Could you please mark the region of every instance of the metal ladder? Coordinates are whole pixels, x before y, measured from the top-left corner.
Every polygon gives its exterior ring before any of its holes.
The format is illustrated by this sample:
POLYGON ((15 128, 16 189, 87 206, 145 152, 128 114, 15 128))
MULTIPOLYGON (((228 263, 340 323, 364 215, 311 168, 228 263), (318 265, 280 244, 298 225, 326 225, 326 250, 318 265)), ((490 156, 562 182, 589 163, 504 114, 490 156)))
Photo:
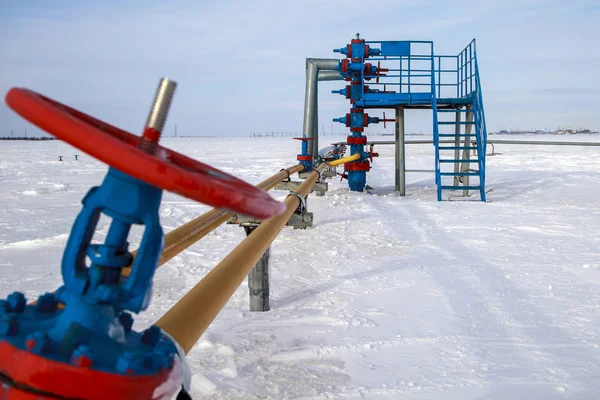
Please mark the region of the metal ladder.
MULTIPOLYGON (((465 107, 457 108, 443 108, 439 105, 435 108, 436 118, 435 134, 438 139, 434 141, 437 161, 436 170, 437 196, 440 202, 443 198, 443 190, 452 191, 463 190, 463 197, 469 197, 469 191, 479 191, 480 201, 486 201, 485 186, 485 142, 482 135, 483 129, 482 123, 484 119, 482 110, 478 109, 478 102, 474 101, 465 107), (448 128, 454 129, 450 133, 448 128)), ((473 98, 477 98, 475 92, 473 98)))

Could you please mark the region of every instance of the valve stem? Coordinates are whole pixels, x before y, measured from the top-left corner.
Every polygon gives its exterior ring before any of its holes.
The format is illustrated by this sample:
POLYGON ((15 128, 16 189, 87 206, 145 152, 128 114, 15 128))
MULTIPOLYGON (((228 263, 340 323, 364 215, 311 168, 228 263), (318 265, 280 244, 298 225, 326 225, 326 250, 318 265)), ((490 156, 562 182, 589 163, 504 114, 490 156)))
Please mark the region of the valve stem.
POLYGON ((147 120, 141 140, 137 147, 150 154, 154 154, 168 115, 171 103, 176 89, 177 83, 167 78, 161 78, 155 96, 154 101, 147 120))

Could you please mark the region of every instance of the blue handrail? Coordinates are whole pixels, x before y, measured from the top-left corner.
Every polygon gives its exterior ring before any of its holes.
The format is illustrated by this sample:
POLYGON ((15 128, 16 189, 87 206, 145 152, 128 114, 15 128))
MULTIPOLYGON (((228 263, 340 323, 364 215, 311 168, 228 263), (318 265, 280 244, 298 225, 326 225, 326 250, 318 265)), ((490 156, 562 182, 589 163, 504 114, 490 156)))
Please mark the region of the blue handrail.
MULTIPOLYGON (((440 177, 439 154, 439 131, 438 116, 436 111, 437 109, 436 83, 435 74, 435 59, 434 55, 433 42, 431 45, 431 55, 432 53, 431 62, 431 94, 432 98, 431 101, 433 113, 433 139, 435 151, 435 181, 438 188, 438 200, 441 200, 441 193, 440 189, 441 185, 440 177)), ((438 66, 441 70, 441 63, 438 58, 438 66)))
POLYGON ((482 185, 483 186, 485 182, 485 175, 486 161, 485 152, 487 148, 487 130, 481 86, 477 58, 475 52, 475 77, 476 81, 477 91, 476 99, 478 112, 479 122, 478 126, 480 127, 479 131, 480 130, 477 142, 481 142, 482 149, 478 149, 478 151, 483 151, 482 155, 482 159, 481 168, 483 169, 482 180, 483 180, 482 185))
MULTIPOLYGON (((389 68, 390 74, 378 76, 364 76, 371 79, 367 84, 373 89, 380 88, 385 85, 396 89, 397 93, 405 96, 399 97, 393 94, 385 95, 377 94, 365 96, 372 101, 392 101, 402 99, 410 105, 423 102, 427 91, 426 86, 439 99, 449 98, 464 99, 469 97, 475 93, 477 84, 477 75, 475 65, 476 43, 474 38, 460 53, 453 55, 442 55, 434 54, 432 41, 370 41, 366 42, 375 46, 387 43, 406 44, 409 51, 405 54, 386 54, 369 57, 369 62, 373 64, 383 63, 382 68, 389 68), (412 48, 416 44, 427 44, 429 48, 412 48), (430 87, 429 77, 435 84, 430 87)), ((358 105, 365 105, 362 100, 358 105)))

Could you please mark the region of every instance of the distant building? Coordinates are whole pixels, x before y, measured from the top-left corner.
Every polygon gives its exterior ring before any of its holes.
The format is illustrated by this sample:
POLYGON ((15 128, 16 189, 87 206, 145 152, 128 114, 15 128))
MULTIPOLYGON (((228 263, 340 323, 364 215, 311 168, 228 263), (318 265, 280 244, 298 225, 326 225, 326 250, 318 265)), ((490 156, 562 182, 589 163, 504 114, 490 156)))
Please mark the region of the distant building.
POLYGON ((559 129, 553 132, 549 131, 539 130, 512 130, 502 129, 494 133, 497 134, 514 135, 537 134, 554 134, 558 135, 573 134, 591 134, 600 133, 600 132, 595 132, 588 129, 559 129))
POLYGON ((561 135, 564 134, 592 134, 593 132, 589 129, 583 129, 579 130, 575 129, 568 129, 564 130, 558 130, 552 133, 561 135))

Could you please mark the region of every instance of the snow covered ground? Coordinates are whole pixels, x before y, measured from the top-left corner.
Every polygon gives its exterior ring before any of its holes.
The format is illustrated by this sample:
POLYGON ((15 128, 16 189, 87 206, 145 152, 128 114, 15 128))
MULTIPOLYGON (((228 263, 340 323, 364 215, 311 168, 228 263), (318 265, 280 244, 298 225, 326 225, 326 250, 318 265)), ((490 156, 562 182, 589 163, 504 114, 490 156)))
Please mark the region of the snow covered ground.
MULTIPOLYGON (((348 192, 347 183, 332 179, 326 197, 309 197, 309 207, 315 217, 315 228, 306 230, 284 229, 272 245, 270 313, 248 313, 246 285, 241 286, 189 356, 195 398, 226 399, 600 399, 600 148, 496 145, 498 155, 488 158, 488 202, 437 202, 432 174, 409 173, 405 199, 394 194, 393 146, 381 146, 368 180, 374 194, 348 192)), ((86 190, 100 182, 107 167, 83 154, 77 162, 73 155, 79 153, 62 142, 5 142, 0 147, 0 297, 20 289, 30 298, 61 285, 59 262, 70 229, 86 190)), ((256 183, 293 163, 301 144, 288 138, 166 138, 162 144, 256 183)), ((244 238, 243 228, 225 224, 156 272, 153 304, 135 323, 139 330, 157 319, 244 238)), ((160 216, 167 232, 209 208, 172 194, 165 194, 160 216)), ((434 166, 432 145, 409 145, 407 161, 408 169, 430 169, 434 166)), ((600 136, 579 136, 560 139, 600 141, 600 136)), ((321 147, 343 138, 321 138, 321 147)), ((135 249, 141 234, 136 229, 132 241, 135 249)), ((108 230, 101 220, 100 239, 108 230)), ((275 198, 286 193, 273 191, 275 198)), ((557 138, 536 136, 537 140, 557 138)))

